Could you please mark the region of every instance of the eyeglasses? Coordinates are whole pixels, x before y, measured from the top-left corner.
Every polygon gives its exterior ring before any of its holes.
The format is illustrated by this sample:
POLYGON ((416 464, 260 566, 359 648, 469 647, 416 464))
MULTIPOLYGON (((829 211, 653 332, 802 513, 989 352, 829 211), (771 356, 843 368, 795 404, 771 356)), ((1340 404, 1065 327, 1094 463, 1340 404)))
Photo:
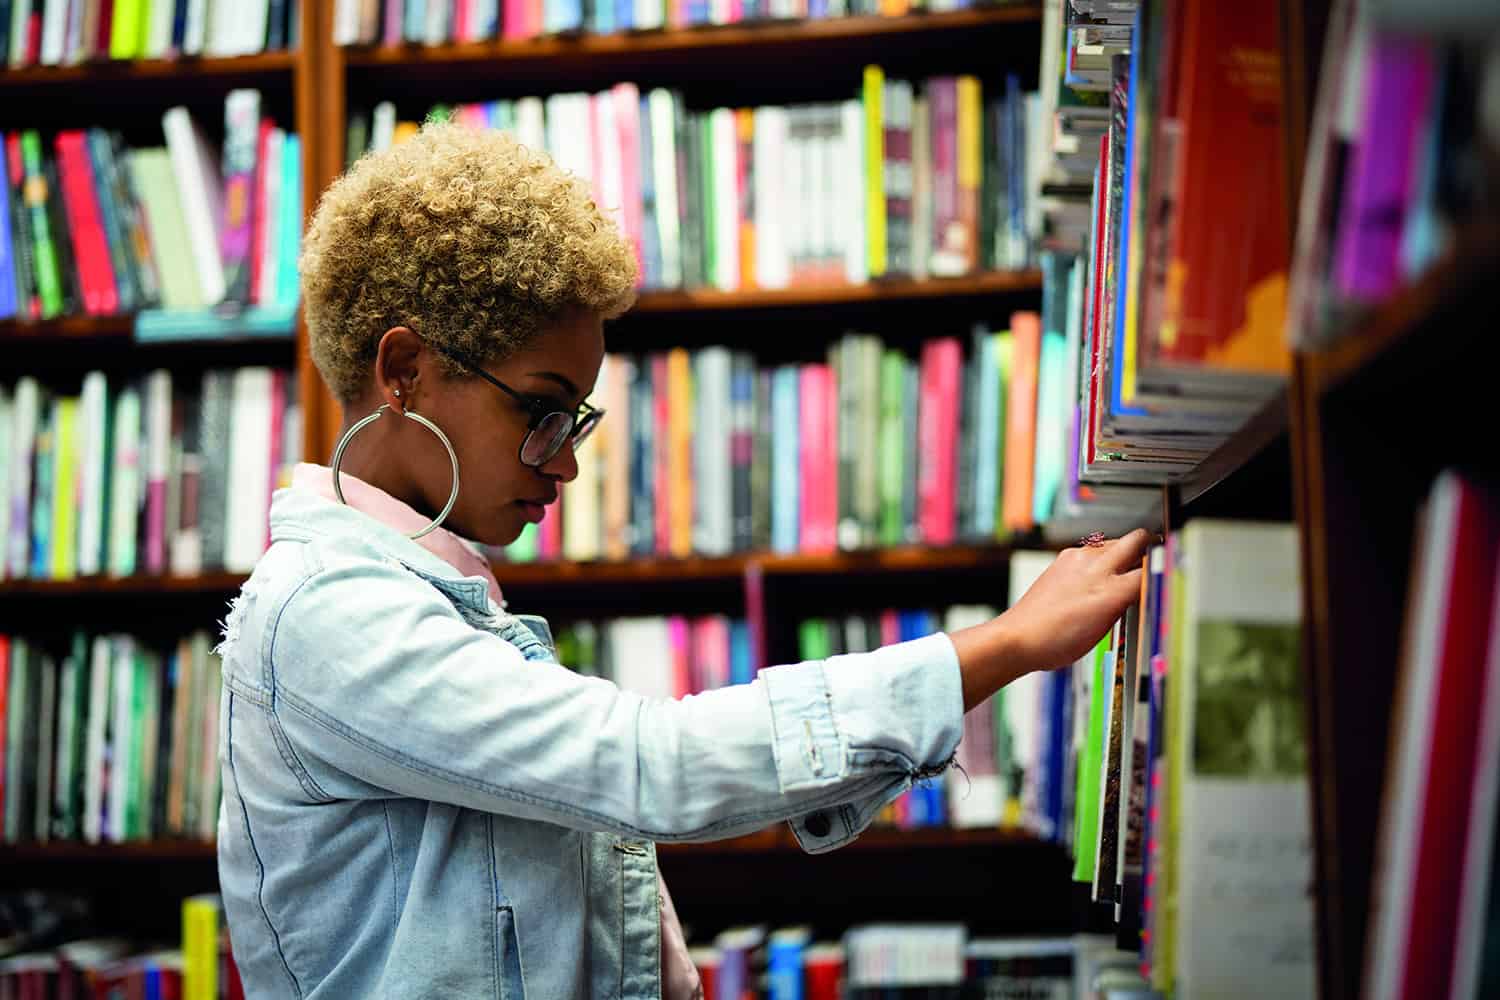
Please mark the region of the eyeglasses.
POLYGON ((539 468, 552 460, 569 440, 577 447, 595 430, 606 412, 583 401, 576 412, 560 411, 537 399, 525 395, 506 385, 463 354, 428 342, 431 346, 473 374, 483 379, 510 396, 529 412, 528 431, 519 448, 519 460, 528 467, 539 468))

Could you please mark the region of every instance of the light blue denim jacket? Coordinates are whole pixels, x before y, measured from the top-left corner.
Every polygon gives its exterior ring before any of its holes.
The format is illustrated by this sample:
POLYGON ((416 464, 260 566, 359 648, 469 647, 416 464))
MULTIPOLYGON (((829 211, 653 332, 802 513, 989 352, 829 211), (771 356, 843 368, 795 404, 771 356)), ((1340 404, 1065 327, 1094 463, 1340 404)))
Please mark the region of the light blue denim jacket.
POLYGON ((950 761, 961 732, 962 686, 952 643, 942 634, 868 653, 763 669, 754 683, 674 700, 648 699, 556 666, 544 622, 527 623, 495 606, 484 586, 377 520, 303 490, 289 488, 272 499, 272 544, 234 604, 225 628, 220 747, 224 791, 217 838, 220 878, 235 955, 250 997, 367 998, 658 998, 660 927, 654 842, 720 840, 788 819, 803 848, 816 854, 846 844, 917 777, 938 773, 950 761))

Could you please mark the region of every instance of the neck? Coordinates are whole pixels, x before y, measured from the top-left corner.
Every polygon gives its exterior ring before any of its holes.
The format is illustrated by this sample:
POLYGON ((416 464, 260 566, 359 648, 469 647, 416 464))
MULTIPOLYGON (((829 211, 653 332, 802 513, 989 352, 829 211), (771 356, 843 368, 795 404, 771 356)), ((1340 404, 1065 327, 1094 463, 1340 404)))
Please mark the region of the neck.
MULTIPOLYGON (((379 489, 428 517, 435 516, 436 511, 431 509, 409 468, 400 458, 403 453, 399 440, 402 421, 400 414, 387 411, 379 419, 365 426, 350 442, 344 453, 339 471, 379 489)), ((372 406, 344 409, 340 433, 341 441, 353 426, 376 409, 372 406)))

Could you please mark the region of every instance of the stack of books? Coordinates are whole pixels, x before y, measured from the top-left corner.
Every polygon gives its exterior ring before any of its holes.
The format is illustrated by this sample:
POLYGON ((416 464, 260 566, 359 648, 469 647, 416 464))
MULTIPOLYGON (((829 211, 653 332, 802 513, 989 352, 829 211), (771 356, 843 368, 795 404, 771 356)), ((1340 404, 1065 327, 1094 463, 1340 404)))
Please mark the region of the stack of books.
MULTIPOLYGON (((1032 265, 1027 174, 1037 140, 1028 118, 1039 105, 1012 74, 997 93, 985 93, 977 76, 944 76, 918 82, 888 78, 878 65, 866 68, 857 98, 835 103, 689 111, 680 93, 622 83, 598 94, 575 93, 439 107, 428 113, 480 128, 503 128, 590 184, 596 203, 615 219, 635 250, 643 287, 655 289, 708 287, 729 290, 861 282, 886 276, 939 277, 1032 265)), ((394 103, 351 116, 345 147, 349 163, 368 150, 381 150, 416 133, 416 120, 398 120, 394 103)))
POLYGON ((816 20, 849 16, 874 15, 895 17, 925 10, 950 11, 978 6, 971 0, 835 0, 338 0, 334 23, 334 44, 399 46, 406 43, 433 46, 494 39, 519 40, 559 34, 606 34, 639 30, 737 24, 761 21, 816 20))
POLYGON ((28 375, 0 389, 0 494, 7 498, 0 550, 0 579, 66 580, 95 576, 126 577, 137 574, 190 576, 216 571, 248 573, 269 543, 268 513, 272 489, 286 481, 301 452, 301 416, 290 372, 255 367, 232 370, 213 369, 193 378, 159 369, 139 378, 110 378, 100 371, 86 374, 80 390, 49 391, 28 375))
POLYGON ((905 544, 938 546, 1011 540, 1051 517, 1066 470, 1065 438, 1053 413, 1066 397, 1061 338, 1043 338, 1036 313, 1016 312, 1004 332, 978 326, 965 338, 943 335, 924 342, 916 358, 872 335, 850 334, 831 347, 825 362, 758 368, 752 355, 720 346, 640 356, 609 355, 591 400, 609 412, 598 433, 576 453, 580 471, 539 526, 530 526, 506 552, 510 561, 623 559, 633 556, 719 555, 754 550, 821 553, 905 544))
POLYGON ((0 633, 0 675, 7 707, 0 719, 3 784, 0 788, 5 843, 62 840, 117 843, 181 836, 207 842, 215 836, 220 797, 218 748, 221 666, 208 633, 199 631, 165 649, 128 635, 74 635, 66 644, 0 633))
POLYGON ((185 57, 232 57, 296 47, 299 43, 299 3, 291 0, 11 0, 0 7, 0 51, 9 67, 73 65, 101 60, 170 59, 185 57))
POLYGON ((162 116, 165 147, 128 149, 119 134, 97 129, 62 131, 46 141, 36 129, 7 133, 0 171, 6 195, 0 202, 0 318, 33 321, 78 314, 100 316, 135 313, 139 340, 252 334, 290 336, 298 300, 297 261, 302 223, 301 141, 261 115, 259 92, 239 89, 225 103, 226 140, 221 159, 185 107, 173 107, 162 116))

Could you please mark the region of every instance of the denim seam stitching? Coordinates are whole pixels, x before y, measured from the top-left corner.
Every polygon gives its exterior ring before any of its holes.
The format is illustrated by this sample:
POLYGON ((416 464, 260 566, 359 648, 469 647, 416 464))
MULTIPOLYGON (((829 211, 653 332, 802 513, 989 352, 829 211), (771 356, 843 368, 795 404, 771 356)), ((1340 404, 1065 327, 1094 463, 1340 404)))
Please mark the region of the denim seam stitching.
MULTIPOLYGON (((279 934, 271 918, 264 899, 265 867, 254 841, 247 809, 242 796, 236 793, 246 839, 257 868, 256 900, 267 927, 271 934, 277 953, 298 997, 304 997, 303 992, 281 944, 279 934)), ((233 698, 230 697, 225 741, 226 751, 226 764, 235 778, 236 790, 239 784, 234 760, 232 736, 233 724, 233 698)))
POLYGON ((320 570, 314 570, 305 576, 290 591, 277 609, 270 626, 262 672, 269 698, 267 706, 268 722, 279 755, 305 792, 312 798, 325 802, 331 802, 335 799, 322 789, 297 755, 278 718, 276 670, 274 664, 274 651, 281 621, 288 607, 302 589, 310 583, 320 570))
POLYGON ((384 817, 391 863, 392 907, 392 938, 394 939, 400 916, 397 886, 399 875, 397 857, 389 810, 389 800, 382 800, 382 808, 384 817))

